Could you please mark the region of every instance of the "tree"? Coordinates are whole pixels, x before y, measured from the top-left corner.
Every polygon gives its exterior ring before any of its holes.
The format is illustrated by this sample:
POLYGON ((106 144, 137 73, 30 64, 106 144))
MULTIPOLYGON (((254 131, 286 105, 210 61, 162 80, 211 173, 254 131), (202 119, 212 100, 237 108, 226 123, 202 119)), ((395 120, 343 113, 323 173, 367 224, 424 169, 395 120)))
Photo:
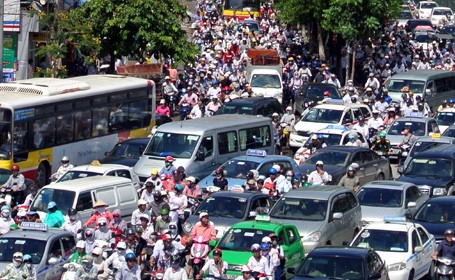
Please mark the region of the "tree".
POLYGON ((185 32, 181 29, 180 24, 181 19, 186 17, 186 8, 176 0, 92 0, 85 3, 81 8, 73 10, 91 26, 92 36, 100 37, 100 55, 125 56, 131 55, 142 58, 147 50, 158 56, 171 57, 178 61, 186 61, 192 59, 197 50, 191 43, 187 41, 185 32))

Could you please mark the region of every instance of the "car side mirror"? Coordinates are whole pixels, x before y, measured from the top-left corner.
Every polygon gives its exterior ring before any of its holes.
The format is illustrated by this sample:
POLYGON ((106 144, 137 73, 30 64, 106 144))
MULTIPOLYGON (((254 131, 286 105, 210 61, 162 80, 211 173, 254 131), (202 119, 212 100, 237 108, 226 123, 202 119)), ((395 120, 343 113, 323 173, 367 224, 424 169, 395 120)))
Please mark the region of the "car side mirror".
POLYGON ((343 213, 339 212, 334 212, 336 213, 333 213, 332 219, 335 220, 341 220, 343 216, 343 213))
POLYGON ((423 251, 423 247, 421 246, 416 246, 414 249, 414 253, 419 253, 423 251))
POLYGON ((205 159, 205 153, 202 151, 198 151, 196 156, 196 160, 199 161, 204 161, 205 159))
POLYGON ((287 272, 291 274, 295 274, 296 272, 296 271, 295 267, 289 267, 288 269, 287 267, 287 272))
POLYGON ((59 259, 55 257, 51 257, 48 262, 49 265, 54 265, 58 263, 59 261, 59 259))
POLYGON ((401 166, 397 168, 397 171, 401 176, 404 172, 404 168, 401 166))
POLYGON ((407 208, 416 208, 417 204, 416 206, 416 202, 410 202, 407 204, 407 208))

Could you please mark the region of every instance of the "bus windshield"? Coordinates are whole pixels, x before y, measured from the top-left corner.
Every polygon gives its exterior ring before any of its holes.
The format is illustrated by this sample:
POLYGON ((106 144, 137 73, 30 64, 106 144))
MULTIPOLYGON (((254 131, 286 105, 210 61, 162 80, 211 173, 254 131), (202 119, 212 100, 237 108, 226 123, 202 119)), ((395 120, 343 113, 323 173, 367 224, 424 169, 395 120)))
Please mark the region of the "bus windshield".
POLYGON ((12 148, 11 133, 11 111, 7 109, 0 109, 0 159, 5 160, 10 159, 11 155, 12 148))
POLYGON ((191 158, 199 140, 201 136, 195 135, 180 134, 174 133, 162 132, 158 132, 154 134, 154 135, 144 154, 151 156, 158 156, 162 157, 167 156, 172 156, 178 158, 191 158))
POLYGON ((259 9, 259 1, 249 0, 226 0, 225 3, 225 9, 231 10, 235 10, 254 11, 258 11, 259 9))

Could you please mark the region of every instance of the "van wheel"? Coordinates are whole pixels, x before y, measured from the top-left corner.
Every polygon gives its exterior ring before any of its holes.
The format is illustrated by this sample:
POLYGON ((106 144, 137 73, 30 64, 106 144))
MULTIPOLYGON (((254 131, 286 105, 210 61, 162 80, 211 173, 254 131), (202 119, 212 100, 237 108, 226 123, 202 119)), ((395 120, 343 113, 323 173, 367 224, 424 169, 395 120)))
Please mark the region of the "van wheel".
POLYGON ((326 245, 332 245, 330 240, 326 242, 326 245))
POLYGON ((376 180, 384 180, 385 178, 384 174, 383 173, 379 173, 381 174, 378 174, 376 180))
POLYGON ((36 171, 35 177, 35 181, 38 187, 40 188, 48 184, 49 172, 49 168, 46 163, 42 162, 41 162, 38 167, 36 171))
POLYGON ((409 275, 408 280, 413 280, 414 278, 414 270, 411 270, 409 275))

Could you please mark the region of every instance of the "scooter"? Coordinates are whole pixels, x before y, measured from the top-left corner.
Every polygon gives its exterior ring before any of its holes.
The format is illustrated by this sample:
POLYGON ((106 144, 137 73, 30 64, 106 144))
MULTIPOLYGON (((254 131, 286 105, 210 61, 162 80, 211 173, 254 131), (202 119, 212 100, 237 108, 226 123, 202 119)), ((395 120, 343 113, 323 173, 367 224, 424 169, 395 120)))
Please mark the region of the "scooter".
POLYGON ((445 257, 438 257, 437 260, 437 271, 438 279, 441 280, 453 280, 454 278, 453 274, 454 270, 455 262, 453 259, 445 257))
POLYGON ((190 250, 190 263, 192 267, 193 277, 193 279, 196 279, 196 277, 199 273, 203 266, 204 266, 206 258, 210 250, 210 248, 208 244, 210 240, 206 237, 201 235, 202 236, 194 237, 193 239, 193 243, 190 250))
POLYGON ((63 267, 66 271, 63 274, 61 278, 61 280, 75 280, 76 278, 76 274, 77 270, 81 267, 81 265, 76 263, 67 263, 63 265, 63 267))
POLYGON ((404 144, 400 146, 399 159, 399 165, 401 166, 405 160, 408 155, 410 149, 410 145, 406 144, 404 144))

